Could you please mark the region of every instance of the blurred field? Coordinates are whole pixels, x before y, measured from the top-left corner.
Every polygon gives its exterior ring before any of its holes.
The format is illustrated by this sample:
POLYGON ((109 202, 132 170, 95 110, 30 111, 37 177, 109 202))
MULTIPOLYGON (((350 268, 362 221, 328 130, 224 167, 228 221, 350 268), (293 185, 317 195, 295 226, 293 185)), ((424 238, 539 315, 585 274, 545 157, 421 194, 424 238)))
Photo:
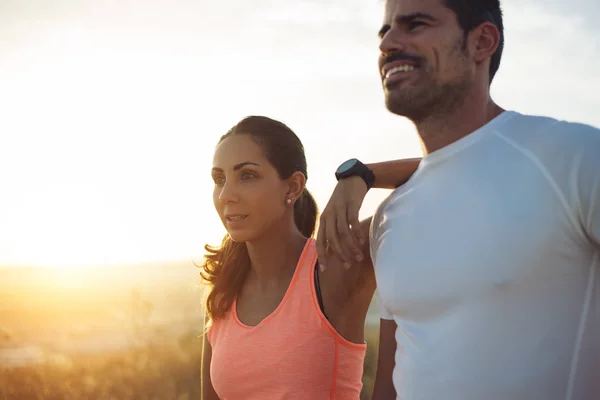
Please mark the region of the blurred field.
MULTIPOLYGON (((190 262, 173 264, 98 268, 66 269, 18 268, 0 270, 0 399, 35 400, 39 399, 168 400, 199 399, 202 319, 201 290, 198 284, 198 270, 190 262)), ((371 328, 365 333, 368 343, 362 399, 368 399, 371 392, 377 351, 377 328, 371 328)))

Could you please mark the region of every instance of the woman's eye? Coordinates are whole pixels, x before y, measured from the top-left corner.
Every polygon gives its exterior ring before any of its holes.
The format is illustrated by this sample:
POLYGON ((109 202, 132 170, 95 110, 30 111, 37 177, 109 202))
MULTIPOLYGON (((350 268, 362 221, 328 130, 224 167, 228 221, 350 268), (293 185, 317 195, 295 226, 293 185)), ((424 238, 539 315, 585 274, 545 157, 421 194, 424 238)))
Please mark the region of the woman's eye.
POLYGON ((242 177, 243 180, 246 180, 255 178, 256 175, 252 173, 246 172, 247 173, 243 173, 241 177, 242 177))
POLYGON ((214 177, 213 180, 216 185, 223 185, 225 183, 225 179, 222 177, 214 177))

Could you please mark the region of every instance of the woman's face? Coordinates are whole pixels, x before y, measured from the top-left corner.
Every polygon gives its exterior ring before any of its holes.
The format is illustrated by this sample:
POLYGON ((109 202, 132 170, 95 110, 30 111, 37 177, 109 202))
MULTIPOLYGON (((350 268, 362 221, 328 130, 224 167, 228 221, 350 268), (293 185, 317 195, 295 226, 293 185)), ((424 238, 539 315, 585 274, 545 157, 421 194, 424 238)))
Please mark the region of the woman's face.
POLYGON ((248 134, 238 134, 227 137, 217 147, 214 155, 212 173, 214 183, 213 202, 221 220, 232 239, 236 242, 244 242, 256 240, 267 233, 283 220, 286 210, 286 201, 289 190, 289 186, 286 181, 281 179, 277 171, 267 159, 263 149, 248 134))

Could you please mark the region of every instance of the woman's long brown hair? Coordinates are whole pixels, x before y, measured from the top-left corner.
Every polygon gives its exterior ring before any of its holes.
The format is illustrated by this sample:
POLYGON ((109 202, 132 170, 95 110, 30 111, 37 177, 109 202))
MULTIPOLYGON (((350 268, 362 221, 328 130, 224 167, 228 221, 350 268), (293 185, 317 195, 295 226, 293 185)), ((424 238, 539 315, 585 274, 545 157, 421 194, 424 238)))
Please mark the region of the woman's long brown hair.
MULTIPOLYGON (((222 318, 230 309, 234 300, 240 292, 250 269, 250 260, 246 244, 234 242, 227 234, 219 246, 205 245, 206 254, 204 263, 200 266, 202 270, 200 274, 203 281, 208 284, 209 291, 206 301, 207 316, 211 320, 222 318)), ((294 132, 283 123, 263 116, 250 116, 242 120, 221 137, 219 144, 229 136, 244 134, 251 136, 255 142, 263 148, 267 158, 277 171, 281 179, 288 179, 295 171, 300 171, 307 177, 307 165, 303 145, 294 132)), ((301 233, 306 237, 310 237, 314 234, 318 210, 316 203, 309 191, 305 189, 301 196, 294 205, 294 215, 295 223, 301 233)))

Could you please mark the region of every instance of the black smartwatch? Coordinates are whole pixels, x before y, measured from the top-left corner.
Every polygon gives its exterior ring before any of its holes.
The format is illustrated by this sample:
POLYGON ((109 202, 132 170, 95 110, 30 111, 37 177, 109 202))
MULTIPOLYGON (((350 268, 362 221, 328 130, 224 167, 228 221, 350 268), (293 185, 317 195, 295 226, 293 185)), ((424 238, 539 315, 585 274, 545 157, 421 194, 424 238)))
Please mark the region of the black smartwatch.
POLYGON ((353 176, 357 176, 361 177, 366 184, 368 190, 372 188, 375 181, 375 177, 372 171, 364 164, 357 159, 353 158, 353 159, 348 160, 341 164, 336 171, 335 176, 338 181, 342 179, 348 178, 353 176))

